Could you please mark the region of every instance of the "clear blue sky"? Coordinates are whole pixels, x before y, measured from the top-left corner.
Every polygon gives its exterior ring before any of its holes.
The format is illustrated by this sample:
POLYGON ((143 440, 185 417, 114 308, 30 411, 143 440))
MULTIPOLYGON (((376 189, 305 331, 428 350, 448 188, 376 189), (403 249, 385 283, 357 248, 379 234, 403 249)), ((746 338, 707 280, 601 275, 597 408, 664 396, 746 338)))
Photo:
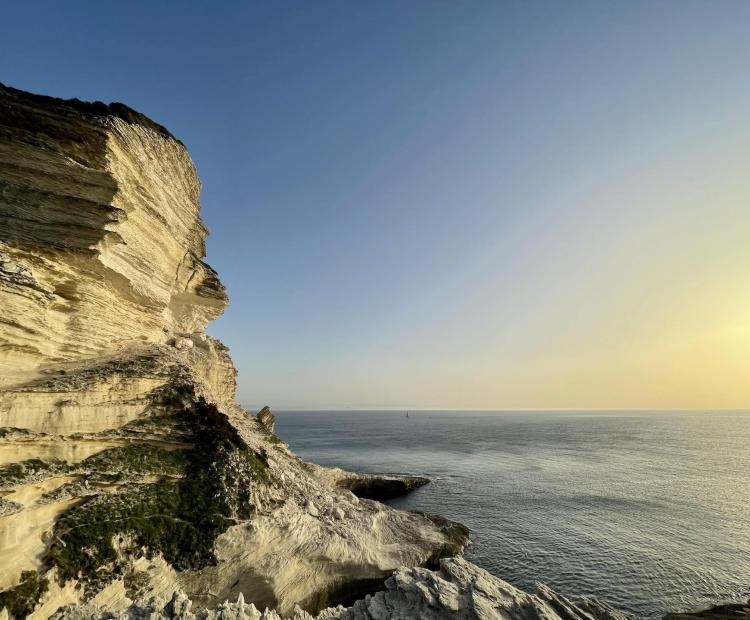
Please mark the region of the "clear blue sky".
POLYGON ((125 102, 165 125, 188 146, 203 182, 203 216, 211 231, 207 260, 218 270, 231 295, 231 307, 210 329, 229 346, 240 373, 239 400, 251 406, 300 407, 744 407, 750 405, 749 176, 750 119, 750 1, 489 2, 342 0, 335 2, 18 2, 5 4, 0 25, 0 82, 54 96, 125 102))

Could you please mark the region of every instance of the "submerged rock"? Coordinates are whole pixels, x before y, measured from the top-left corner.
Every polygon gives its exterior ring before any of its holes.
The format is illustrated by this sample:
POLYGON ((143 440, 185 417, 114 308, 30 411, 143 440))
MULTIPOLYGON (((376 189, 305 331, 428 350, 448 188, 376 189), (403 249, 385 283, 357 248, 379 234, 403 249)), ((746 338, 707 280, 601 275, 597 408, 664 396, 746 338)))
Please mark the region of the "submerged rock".
POLYGON ((342 488, 347 489, 359 497, 381 501, 401 496, 430 483, 430 478, 405 474, 353 474, 348 472, 336 483, 342 488))
POLYGON ((665 615, 663 620, 750 620, 750 600, 745 604, 740 604, 742 603, 718 605, 702 611, 678 613, 674 612, 665 615))

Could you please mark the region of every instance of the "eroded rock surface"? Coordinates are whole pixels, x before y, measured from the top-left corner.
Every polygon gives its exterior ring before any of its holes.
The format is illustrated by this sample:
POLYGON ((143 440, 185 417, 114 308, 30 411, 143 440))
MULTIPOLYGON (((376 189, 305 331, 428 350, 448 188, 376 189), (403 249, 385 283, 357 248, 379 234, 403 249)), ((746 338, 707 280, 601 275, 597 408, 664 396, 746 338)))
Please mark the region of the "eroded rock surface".
POLYGON ((222 312, 228 300, 215 272, 204 262, 206 229, 199 217, 200 183, 186 148, 162 128, 120 103, 109 106, 35 96, 0 85, 0 305, 3 309, 0 333, 0 388, 25 379, 28 373, 52 363, 87 359, 133 341, 164 343, 177 335, 199 333, 222 312))
POLYGON ((264 406, 256 415, 256 418, 261 427, 268 431, 269 433, 273 433, 275 428, 275 418, 268 406, 264 406))
MULTIPOLYGON (((441 560, 439 570, 433 571, 421 568, 400 569, 386 581, 384 590, 357 601, 350 607, 327 608, 314 616, 296 607, 289 617, 295 620, 404 620, 409 619, 432 620, 474 619, 479 620, 625 620, 625 615, 593 599, 585 599, 575 602, 554 593, 541 584, 535 594, 525 593, 463 559, 452 558, 441 560)), ((92 606, 68 607, 52 617, 56 620, 100 620, 115 618, 123 620, 141 618, 194 620, 192 619, 275 620, 280 618, 274 611, 266 610, 262 612, 241 597, 235 602, 225 602, 214 610, 193 613, 191 601, 181 592, 175 592, 168 604, 154 600, 134 606, 118 614, 112 614, 92 606)))

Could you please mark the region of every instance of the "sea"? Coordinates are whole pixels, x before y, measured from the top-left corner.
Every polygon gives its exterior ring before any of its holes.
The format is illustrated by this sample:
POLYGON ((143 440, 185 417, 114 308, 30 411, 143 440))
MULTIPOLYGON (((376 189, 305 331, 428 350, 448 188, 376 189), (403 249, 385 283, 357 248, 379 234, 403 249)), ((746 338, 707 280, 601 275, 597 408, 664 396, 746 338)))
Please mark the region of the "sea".
POLYGON ((666 611, 699 610, 718 603, 746 601, 750 595, 750 414, 743 412, 520 412, 418 411, 382 411, 277 411, 276 433, 307 461, 363 472, 395 472, 427 475, 432 483, 390 503, 397 508, 437 513, 470 527, 472 541, 465 554, 473 562, 519 588, 530 590, 540 580, 566 596, 592 595, 638 619, 661 618, 666 611))

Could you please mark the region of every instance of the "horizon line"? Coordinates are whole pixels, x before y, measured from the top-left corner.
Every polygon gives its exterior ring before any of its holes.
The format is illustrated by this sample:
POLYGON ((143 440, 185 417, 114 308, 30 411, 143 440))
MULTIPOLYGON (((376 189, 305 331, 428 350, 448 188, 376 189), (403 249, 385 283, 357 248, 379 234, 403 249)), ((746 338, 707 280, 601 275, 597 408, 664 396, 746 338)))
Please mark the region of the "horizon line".
POLYGON ((273 411, 301 411, 318 412, 331 411, 342 412, 346 411, 399 412, 495 412, 499 413, 506 412, 510 413, 515 412, 615 412, 724 412, 750 413, 750 408, 665 408, 643 407, 585 407, 577 408, 573 407, 565 408, 431 408, 427 407, 413 408, 378 407, 288 407, 267 405, 257 406, 241 405, 247 409, 260 411, 263 407, 267 406, 273 411))

